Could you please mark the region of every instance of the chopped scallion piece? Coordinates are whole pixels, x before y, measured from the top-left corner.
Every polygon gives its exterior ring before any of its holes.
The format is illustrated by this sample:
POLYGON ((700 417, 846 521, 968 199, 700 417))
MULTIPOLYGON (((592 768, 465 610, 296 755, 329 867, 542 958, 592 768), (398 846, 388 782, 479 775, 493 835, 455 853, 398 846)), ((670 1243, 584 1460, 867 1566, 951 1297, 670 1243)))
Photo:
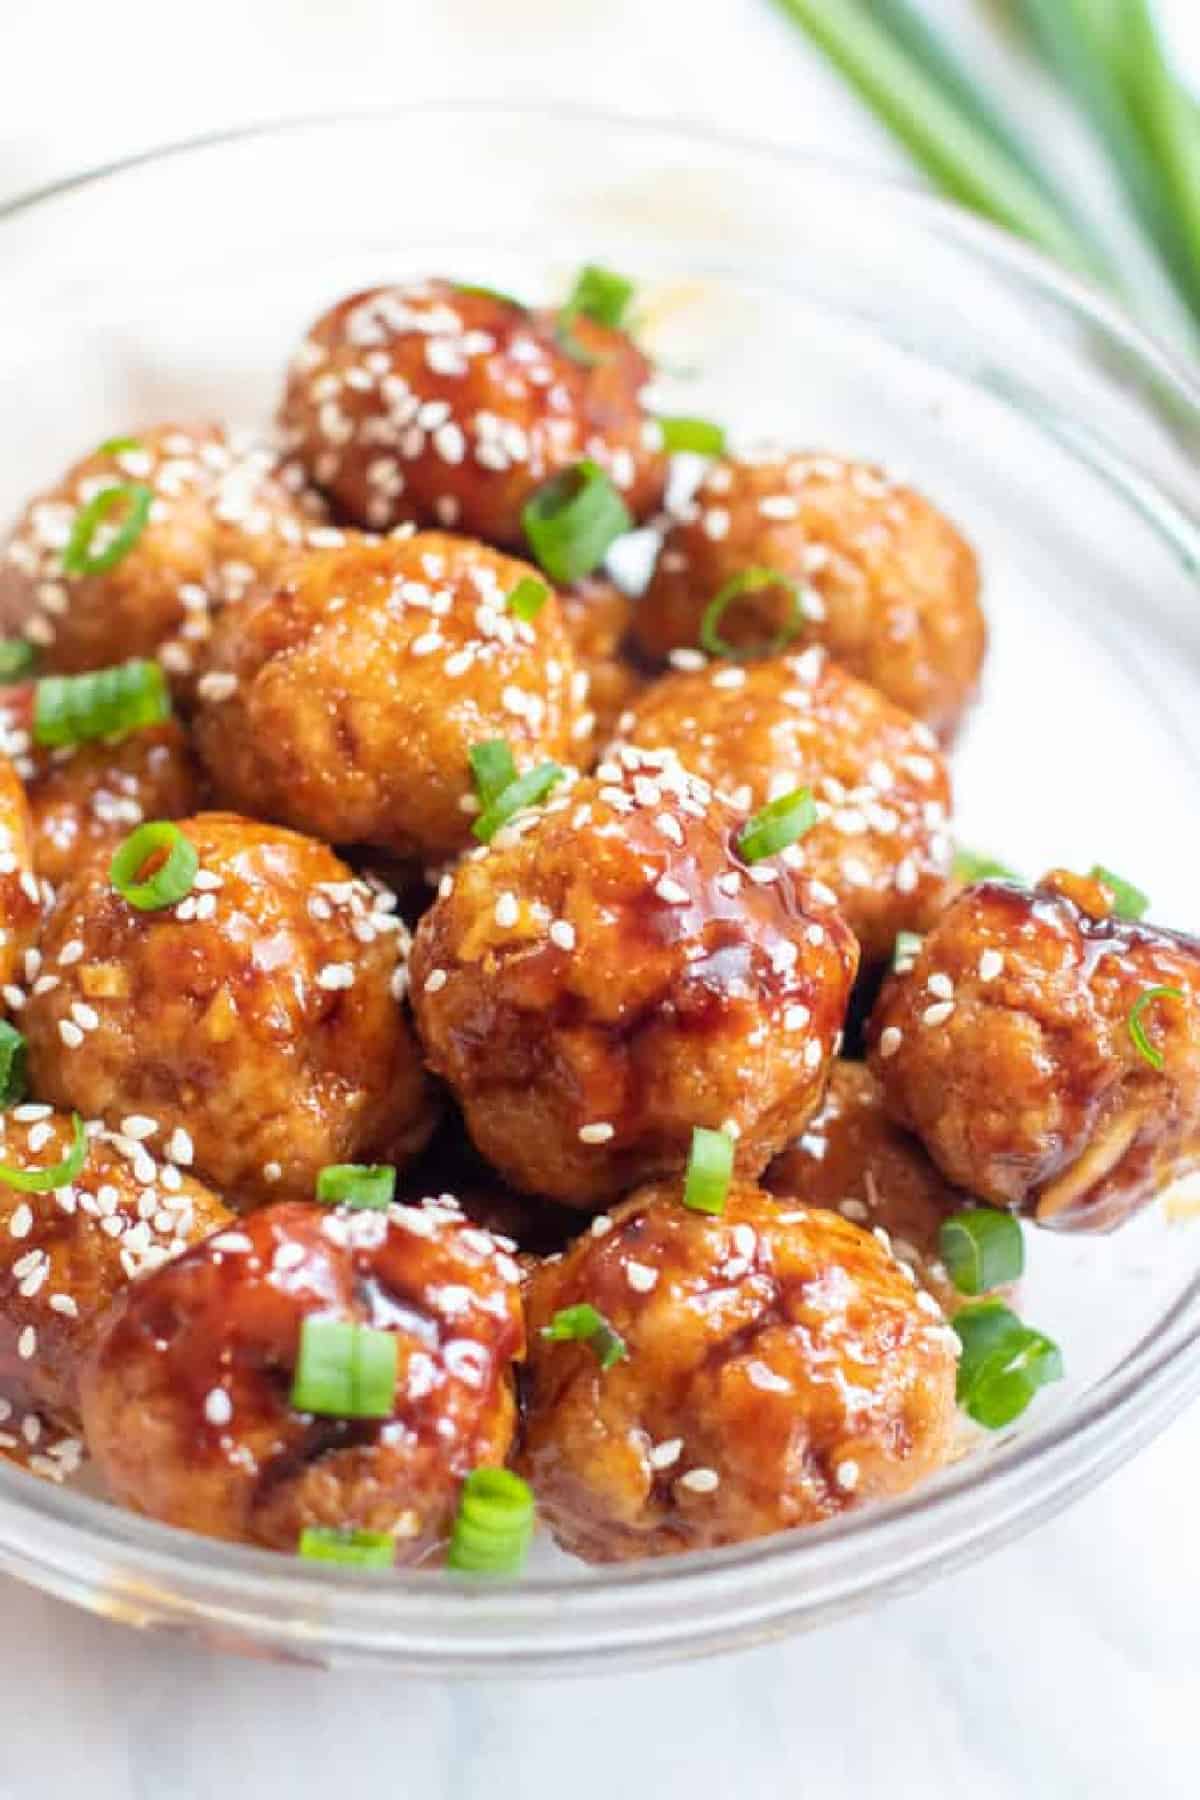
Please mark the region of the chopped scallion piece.
POLYGON ((138 827, 119 846, 110 863, 109 874, 112 885, 130 905, 141 911, 161 910, 184 898, 191 890, 199 864, 196 850, 177 825, 168 821, 154 821, 138 827), (148 876, 144 872, 152 861, 155 865, 148 876))
POLYGON ((295 1410, 325 1416, 348 1418, 387 1417, 394 1411, 398 1355, 396 1336, 388 1331, 309 1315, 303 1321, 290 1403, 295 1410))
POLYGON ((532 577, 523 577, 507 597, 507 608, 516 617, 524 622, 531 622, 540 612, 549 596, 549 591, 545 584, 532 577))
POLYGON ((534 1499, 527 1482, 507 1469, 486 1467, 473 1470, 464 1481, 447 1555, 447 1567, 454 1572, 493 1576, 517 1575, 524 1565, 532 1539, 534 1520, 534 1499))
POLYGON ((155 497, 153 489, 144 483, 136 482, 104 488, 77 513, 61 560, 63 571, 71 576, 96 576, 110 571, 133 549, 145 529, 155 497), (92 542, 111 510, 124 504, 125 517, 106 547, 98 552, 92 552, 92 542))
POLYGON ((171 716, 171 702, 163 672, 159 663, 139 658, 113 667, 72 676, 45 676, 37 681, 34 694, 33 739, 41 747, 54 748, 120 736, 163 721, 171 716))
POLYGON ((657 421, 662 433, 663 448, 667 453, 687 452, 713 457, 723 455, 726 445, 726 432, 719 424, 699 418, 660 415, 657 421))
POLYGON ((608 475, 593 460, 585 459, 551 478, 536 490, 523 509, 521 524, 538 563, 555 582, 567 586, 589 574, 601 563, 614 541, 632 528, 633 519, 608 475))
POLYGON ((60 1162, 47 1168, 31 1169, 0 1163, 0 1183, 19 1191, 29 1193, 52 1192, 68 1185, 75 1180, 83 1168, 87 1151, 87 1139, 83 1120, 77 1112, 71 1115, 73 1138, 71 1150, 60 1162))
POLYGON ((31 672, 37 660, 37 654, 33 645, 22 638, 0 639, 0 684, 18 682, 31 672))
POLYGON ((953 874, 956 879, 969 884, 987 880, 1002 880, 1024 885, 1022 878, 1008 866, 984 853, 975 852, 960 846, 956 851, 953 863, 953 874))
POLYGON ((750 567, 740 572, 723 585, 705 608, 700 625, 701 648, 713 656, 742 660, 777 655, 803 631, 807 615, 802 584, 774 568, 750 567), (730 643, 720 634, 719 625, 726 610, 743 595, 770 588, 782 588, 788 593, 791 614, 780 631, 761 644, 743 647, 730 643))
POLYGON ((550 1324, 542 1328, 541 1336, 553 1341, 580 1341, 589 1343, 600 1363, 601 1369, 606 1371, 629 1355, 625 1342, 598 1310, 589 1303, 584 1302, 561 1309, 556 1312, 550 1324))
POLYGON ((1139 920, 1145 915, 1150 903, 1149 896, 1128 881, 1101 865, 1094 865, 1090 872, 1092 878, 1098 880, 1111 890, 1114 896, 1116 917, 1132 922, 1139 920))
POLYGON ((103 456, 115 456, 127 451, 138 451, 144 448, 141 440, 132 436, 118 436, 106 440, 98 446, 96 454, 103 456))
POLYGON ((816 807, 809 788, 801 788, 765 805, 748 822, 738 838, 738 851, 744 861, 753 864, 776 854, 805 835, 817 822, 816 807))
POLYGON ((505 823, 519 812, 540 803, 566 773, 560 766, 552 762, 546 762, 510 783, 490 801, 474 822, 472 828, 473 833, 480 842, 487 843, 505 823))
POLYGON ((920 934, 907 931, 899 931, 896 936, 893 951, 892 968, 897 971, 904 972, 911 967, 922 948, 923 939, 920 934))
POLYGON ((957 1376, 957 1398, 970 1417, 989 1430, 1002 1429, 1023 1413, 1039 1388, 1061 1378, 1063 1371, 1062 1355, 1052 1340, 1022 1322, 1005 1304, 994 1300, 980 1302, 960 1309, 950 1321, 962 1344, 957 1376))
POLYGON ((691 1210, 715 1216, 723 1214, 734 1163, 734 1141, 726 1132, 697 1127, 693 1131, 683 1193, 683 1204, 691 1210))
POLYGON ((504 739, 486 740, 471 747, 468 754, 478 796, 486 808, 517 778, 516 767, 508 743, 504 739))
POLYGON ((393 1567, 395 1558, 395 1540, 389 1534, 369 1531, 307 1526, 300 1534, 298 1548, 301 1558, 353 1567, 380 1568, 393 1567))
POLYGON ((574 317, 580 314, 605 327, 619 329, 623 323, 635 291, 634 283, 627 278, 597 265, 590 264, 583 267, 577 277, 563 309, 574 317))
POLYGON ((27 1045, 22 1033, 6 1021, 0 1021, 0 1107, 8 1107, 16 1104, 23 1098, 26 1091, 26 1067, 27 1045))
POLYGON ((386 1210, 395 1195, 396 1171, 392 1166, 378 1165, 339 1164, 326 1166, 317 1173, 316 1198, 323 1203, 367 1210, 386 1210))
POLYGON ((1161 1070, 1165 1064, 1163 1054, 1148 1038, 1142 1019, 1148 1007, 1158 1000, 1170 999, 1182 1002, 1184 998, 1182 991, 1170 986, 1154 986, 1144 991, 1135 1002, 1128 1016, 1128 1031, 1135 1048, 1145 1061, 1156 1070, 1161 1070))
POLYGON ((1024 1242, 1020 1223, 1012 1215, 990 1207, 970 1207, 943 1221, 939 1231, 939 1249, 952 1281, 959 1292, 973 1297, 1017 1281, 1024 1269, 1024 1242))

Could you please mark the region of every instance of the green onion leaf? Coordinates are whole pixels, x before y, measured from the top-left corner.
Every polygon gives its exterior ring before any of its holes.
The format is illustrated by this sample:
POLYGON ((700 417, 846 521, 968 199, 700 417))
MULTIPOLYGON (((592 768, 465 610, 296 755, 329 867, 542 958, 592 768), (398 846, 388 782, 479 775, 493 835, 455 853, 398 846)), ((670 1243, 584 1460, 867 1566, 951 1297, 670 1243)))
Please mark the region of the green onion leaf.
POLYGON ((636 288, 629 279, 597 265, 588 264, 579 272, 563 309, 573 317, 583 315, 600 325, 614 329, 621 327, 636 288))
POLYGON ((549 596, 549 589, 534 577, 523 577, 507 597, 507 609, 521 621, 530 622, 537 617, 549 596))
POLYGON ((393 1567, 395 1558, 395 1540, 389 1534, 369 1531, 307 1526, 300 1534, 298 1549, 301 1558, 353 1567, 378 1568, 393 1567))
POLYGON ((22 638, 0 639, 0 684, 7 684, 21 681, 34 668, 37 658, 37 653, 33 645, 22 638))
POLYGON ((532 1539, 534 1520, 534 1497, 527 1483, 508 1469, 487 1467, 473 1470, 463 1483, 447 1555, 447 1567, 456 1572, 492 1576, 517 1575, 524 1565, 532 1539))
POLYGON ((1024 1269, 1024 1241, 1020 1223, 1012 1215, 991 1207, 970 1207, 941 1222, 939 1233, 939 1250, 955 1287, 963 1294, 976 1296, 1017 1281, 1024 1269))
POLYGON ((378 1165, 338 1164, 326 1166, 319 1171, 316 1186, 316 1197, 319 1202, 332 1205, 346 1205, 352 1208, 367 1210, 386 1210, 393 1199, 396 1185, 396 1172, 393 1167, 378 1165))
POLYGON ((961 846, 955 852, 952 871, 955 879, 970 884, 987 880, 1000 880, 1024 886, 1023 878, 1008 866, 986 854, 973 851, 961 846))
POLYGON ((0 1021, 0 1107, 9 1107, 18 1103, 25 1095, 27 1047, 23 1034, 6 1021, 0 1021))
POLYGON ((123 735, 163 721, 171 716, 171 700, 160 664, 139 658, 112 667, 75 676, 47 676, 37 680, 34 699, 33 739, 41 747, 60 747, 123 735))
POLYGON ((713 656, 742 660, 771 656, 780 652, 803 631, 807 616, 803 585, 777 570, 764 567, 750 567, 736 575, 723 585, 705 608, 700 625, 700 642, 704 650, 713 656), (787 591, 791 604, 790 615, 782 630, 762 644, 742 648, 727 642, 717 629, 725 612, 742 594, 779 586, 787 591))
POLYGON ((608 476, 593 460, 585 459, 551 478, 536 490, 522 511, 522 525, 537 562, 553 580, 567 587, 592 572, 601 563, 613 542, 632 528, 633 521, 627 507, 608 476))
POLYGON ((0 1182, 20 1192, 33 1193, 52 1192, 68 1185, 75 1180, 83 1168, 87 1151, 87 1139, 83 1121, 78 1113, 71 1113, 73 1140, 71 1150, 59 1163, 43 1169, 31 1169, 0 1163, 0 1182))
POLYGON ((1182 1002, 1184 998, 1182 991, 1171 986, 1154 986, 1144 991, 1134 1004, 1128 1016, 1127 1025, 1130 1037, 1139 1054, 1154 1069, 1161 1070, 1164 1065, 1163 1055, 1147 1036, 1142 1018, 1147 1008, 1157 1000, 1170 999, 1182 1002))
POLYGON ((521 810, 540 804, 566 773, 560 766, 552 762, 546 762, 509 783, 486 807, 473 823, 472 832, 480 842, 488 843, 500 828, 521 810))
POLYGON ((602 1370, 606 1371, 628 1356, 626 1343, 596 1308, 585 1302, 561 1309, 556 1312, 550 1324, 542 1328, 541 1337, 554 1341, 580 1341, 589 1343, 598 1358, 602 1370))
POLYGON ((738 852, 746 863, 753 864, 776 854, 805 835, 817 822, 816 807, 809 788, 801 788, 762 807, 747 823, 738 837, 738 852))
POLYGON ((478 795, 485 808, 518 778, 516 768, 508 743, 501 738, 482 742, 469 748, 468 756, 478 795))
POLYGON ((153 489, 144 483, 137 482, 104 488, 77 513, 61 560, 63 571, 71 576, 96 576, 110 571, 133 549, 145 529, 155 497, 153 489), (101 551, 93 553, 91 547, 97 532, 109 513, 119 505, 124 505, 125 517, 109 544, 101 551))
POLYGON ((141 911, 156 911, 174 904, 190 893, 199 864, 196 850, 177 825, 168 821, 155 821, 138 826, 119 846, 110 863, 109 874, 112 885, 130 905, 141 911), (144 874, 147 864, 161 856, 164 851, 165 855, 148 876, 144 874))
POLYGON ((118 436, 106 440, 99 445, 95 454, 101 456, 115 456, 127 451, 141 451, 144 447, 142 441, 132 436, 118 436))
POLYGON ((488 299, 524 312, 529 310, 525 303, 504 291, 483 285, 456 282, 451 284, 457 292, 465 295, 488 299))
POLYGON ((342 1418, 380 1418, 390 1416, 394 1409, 398 1353, 396 1336, 388 1331, 309 1315, 303 1321, 290 1403, 296 1411, 342 1418))
POLYGON ((924 940, 921 934, 901 930, 896 936, 893 949, 892 966, 894 971, 903 973, 910 970, 921 949, 924 940))
POLYGON ((1009 1424, 1024 1412, 1039 1388, 1063 1377, 1062 1353, 1052 1340, 1025 1324, 1001 1301, 982 1301, 959 1310, 950 1321, 962 1344, 957 1375, 957 1399, 972 1419, 989 1429, 998 1430, 1009 1424))
POLYGON ((708 456, 720 456, 725 452, 726 440, 725 429, 718 424, 700 418, 659 415, 657 422, 661 430, 663 448, 667 453, 688 452, 708 456))
POLYGON ((724 1211, 733 1169, 735 1148, 734 1141, 726 1132, 697 1127, 693 1131, 683 1193, 683 1204, 691 1210, 715 1216, 721 1215, 724 1211))
POLYGON ((1143 917, 1150 904, 1149 897, 1134 885, 1101 865, 1094 865, 1090 872, 1092 878, 1100 881, 1111 890, 1114 896, 1116 916, 1127 921, 1137 921, 1143 917))

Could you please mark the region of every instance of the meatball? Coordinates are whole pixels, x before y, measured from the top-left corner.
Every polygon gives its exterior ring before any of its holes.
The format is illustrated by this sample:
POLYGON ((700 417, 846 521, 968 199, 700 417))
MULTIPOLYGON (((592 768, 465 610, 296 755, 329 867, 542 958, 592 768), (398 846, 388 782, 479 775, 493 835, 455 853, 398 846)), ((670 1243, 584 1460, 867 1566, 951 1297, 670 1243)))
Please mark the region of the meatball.
POLYGON ((1165 1186, 1200 1163, 1200 943, 1186 936, 1117 917, 1112 890, 1099 881, 1054 871, 1032 891, 994 880, 970 887, 928 933, 908 971, 889 976, 871 1020, 870 1057, 892 1117, 916 1133, 948 1180, 985 1200, 1029 1213, 1040 1223, 1061 1229, 1107 1230, 1123 1222, 1165 1186))
POLYGON ((319 318, 292 363, 281 415, 291 448, 351 522, 382 531, 404 521, 456 529, 509 549, 523 546, 522 510, 534 491, 549 478, 586 457, 605 468, 636 518, 652 513, 664 489, 666 462, 640 399, 652 367, 626 334, 579 316, 572 326, 575 354, 561 342, 556 312, 536 312, 499 296, 438 279, 355 293, 319 318))
POLYGON ((954 850, 946 828, 950 805, 949 775, 930 732, 872 689, 837 667, 818 645, 801 653, 774 657, 749 666, 720 663, 667 676, 649 688, 620 722, 621 737, 644 748, 673 747, 689 768, 726 793, 734 806, 747 813, 803 785, 812 790, 819 818, 799 847, 805 871, 832 891, 868 962, 890 957, 898 930, 921 931, 930 924, 946 899, 954 850))
MULTIPOLYGON (((56 486, 30 502, 0 555, 0 627, 37 645, 46 669, 68 674, 103 667, 137 656, 156 656, 184 686, 209 632, 214 608, 241 596, 255 579, 272 571, 289 548, 302 542, 312 516, 270 451, 233 441, 220 427, 164 425, 102 446, 76 463, 56 486), (149 514, 130 548, 109 568, 90 574, 68 572, 62 564, 78 517, 104 490, 145 488, 153 497, 149 514)), ((98 523, 88 546, 94 557, 102 558, 131 512, 119 502, 98 523)))
POLYGON ((642 1188, 558 1259, 536 1268, 525 1291, 529 1338, 523 1464, 536 1490, 540 1514, 563 1547, 596 1562, 716 1547, 828 1519, 866 1500, 903 1493, 948 1456, 955 1419, 956 1343, 937 1306, 872 1235, 830 1211, 782 1207, 751 1184, 734 1185, 719 1218, 688 1211, 674 1180, 642 1188), (585 1304, 595 1308, 624 1344, 624 1357, 605 1368, 590 1341, 560 1341, 543 1335, 561 1309, 585 1304))
MULTIPOLYGON (((985 647, 977 563, 969 545, 934 507, 875 468, 829 456, 765 454, 756 459, 716 461, 664 539, 652 581, 635 614, 635 631, 641 647, 655 658, 700 643, 702 621, 709 604, 731 580, 751 570, 770 570, 803 587, 804 638, 822 643, 843 666, 945 738, 951 737, 976 688, 985 647)), ((777 582, 745 592, 728 606, 718 623, 721 638, 743 648, 760 644, 793 627, 797 602, 795 590, 777 582)))
POLYGON ((292 1195, 309 1196, 321 1166, 345 1161, 407 1157, 427 1139, 433 1120, 415 1042, 398 1001, 405 989, 407 937, 387 894, 361 883, 324 845, 228 814, 201 814, 179 826, 201 863, 191 892, 174 907, 139 911, 110 885, 107 867, 93 862, 61 891, 42 938, 41 970, 22 1013, 33 1090, 56 1103, 114 1123, 132 1113, 150 1120, 152 1148, 189 1164, 240 1207, 292 1195))
POLYGON ((634 603, 610 581, 591 577, 560 594, 560 600, 564 624, 574 652, 581 704, 587 708, 576 719, 574 729, 574 760, 582 767, 591 767, 600 751, 613 737, 619 716, 633 704, 646 683, 646 678, 625 653, 634 603))
POLYGON ((429 1062, 454 1090, 477 1148, 516 1187, 582 1207, 603 1201, 648 1177, 684 1168, 694 1126, 727 1127, 736 1138, 738 1167, 753 1176, 818 1106, 857 963, 857 945, 828 898, 780 856, 748 866, 737 849, 741 819, 669 753, 625 750, 565 795, 519 817, 443 880, 440 896, 418 926, 413 955, 413 1006, 429 1062))
POLYGON ((308 553, 290 566, 279 588, 224 614, 213 638, 211 671, 201 680, 196 742, 221 801, 339 843, 372 845, 398 855, 443 859, 471 843, 471 814, 477 805, 468 752, 481 741, 506 739, 519 770, 569 753, 574 666, 555 596, 549 590, 534 619, 515 618, 504 606, 508 596, 534 573, 528 566, 467 540, 432 533, 384 541, 348 536, 339 548, 308 553))
MULTIPOLYGON (((85 1159, 79 1173, 54 1191, 23 1193, 0 1181, 0 1393, 6 1401, 76 1430, 79 1417, 79 1369, 108 1305, 129 1282, 157 1268, 191 1244, 232 1222, 233 1216, 217 1196, 166 1159, 158 1161, 140 1139, 144 1121, 131 1116, 116 1133, 95 1124, 88 1128, 85 1159)), ((0 1116, 0 1160, 15 1168, 40 1170, 62 1163, 73 1149, 73 1121, 44 1104, 25 1103, 0 1116)))
POLYGON ((33 833, 28 803, 22 783, 8 754, 9 743, 0 720, 0 988, 9 1010, 19 1004, 21 995, 10 992, 20 973, 24 956, 36 935, 40 920, 42 896, 33 868, 33 833))
POLYGON ((115 1498, 139 1512, 208 1535, 289 1550, 307 1526, 391 1533, 406 1562, 425 1557, 449 1535, 462 1479, 476 1466, 504 1463, 516 1423, 510 1364, 524 1349, 517 1267, 487 1232, 465 1223, 450 1200, 375 1212, 289 1202, 263 1209, 231 1231, 220 1232, 124 1292, 111 1311, 82 1377, 86 1442, 115 1498), (334 1417, 297 1411, 291 1397, 305 1321, 332 1321, 392 1334, 397 1352, 394 1400, 388 1417, 334 1417))

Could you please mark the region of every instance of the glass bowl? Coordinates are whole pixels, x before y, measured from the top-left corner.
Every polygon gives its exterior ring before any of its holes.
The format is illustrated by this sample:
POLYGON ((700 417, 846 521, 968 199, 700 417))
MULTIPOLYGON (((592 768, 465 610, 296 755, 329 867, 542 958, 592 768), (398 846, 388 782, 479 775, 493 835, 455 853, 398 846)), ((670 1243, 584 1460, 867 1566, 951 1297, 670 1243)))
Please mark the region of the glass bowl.
MULTIPOLYGON (((834 166, 707 134, 568 111, 437 104, 378 116, 298 122, 177 147, 34 194, 0 213, 5 329, 0 349, 0 414, 9 424, 0 470, 0 513, 9 512, 88 443, 162 416, 270 418, 287 355, 312 317, 345 290, 430 271, 535 296, 556 294, 582 259, 598 259, 639 278, 639 331, 662 360, 661 409, 722 418, 740 435, 874 456, 930 493, 971 535, 983 557, 993 641, 984 697, 955 759, 961 837, 1034 873, 1054 863, 1116 866, 1152 892, 1158 918, 1194 925, 1194 825, 1200 793, 1200 522, 1196 489, 1200 384, 1109 306, 1006 237, 938 203, 834 166)), ((905 1501, 719 1553, 592 1571, 542 1545, 519 1584, 470 1586, 436 1572, 380 1576, 315 1566, 170 1530, 0 1463, 0 1566, 61 1596, 122 1620, 306 1662, 373 1661, 432 1674, 553 1673, 699 1653, 817 1624, 948 1571, 1061 1508, 1150 1438, 1200 1387, 1200 1239, 1177 1196, 1110 1240, 1032 1234, 1026 1314, 1063 1344, 1069 1374, 1019 1421, 905 1501)))

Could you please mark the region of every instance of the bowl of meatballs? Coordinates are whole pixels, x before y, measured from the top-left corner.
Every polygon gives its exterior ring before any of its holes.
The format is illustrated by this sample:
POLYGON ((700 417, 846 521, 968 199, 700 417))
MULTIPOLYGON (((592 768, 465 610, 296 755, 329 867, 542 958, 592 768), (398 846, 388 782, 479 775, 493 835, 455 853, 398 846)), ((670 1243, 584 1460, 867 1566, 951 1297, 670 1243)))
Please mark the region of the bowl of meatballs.
POLYGON ((5 460, 0 568, 0 1567, 112 1616, 302 1660, 381 1659, 412 1670, 538 1672, 716 1648, 823 1620, 939 1573, 1062 1505, 1143 1443, 1200 1385, 1200 951, 1185 828, 1199 764, 1194 382, 1089 295, 998 235, 926 200, 771 151, 595 117, 438 107, 232 136, 68 183, 0 215, 15 324, 0 374, 23 440, 5 460), (385 201, 373 172, 418 160, 439 179, 385 201))

